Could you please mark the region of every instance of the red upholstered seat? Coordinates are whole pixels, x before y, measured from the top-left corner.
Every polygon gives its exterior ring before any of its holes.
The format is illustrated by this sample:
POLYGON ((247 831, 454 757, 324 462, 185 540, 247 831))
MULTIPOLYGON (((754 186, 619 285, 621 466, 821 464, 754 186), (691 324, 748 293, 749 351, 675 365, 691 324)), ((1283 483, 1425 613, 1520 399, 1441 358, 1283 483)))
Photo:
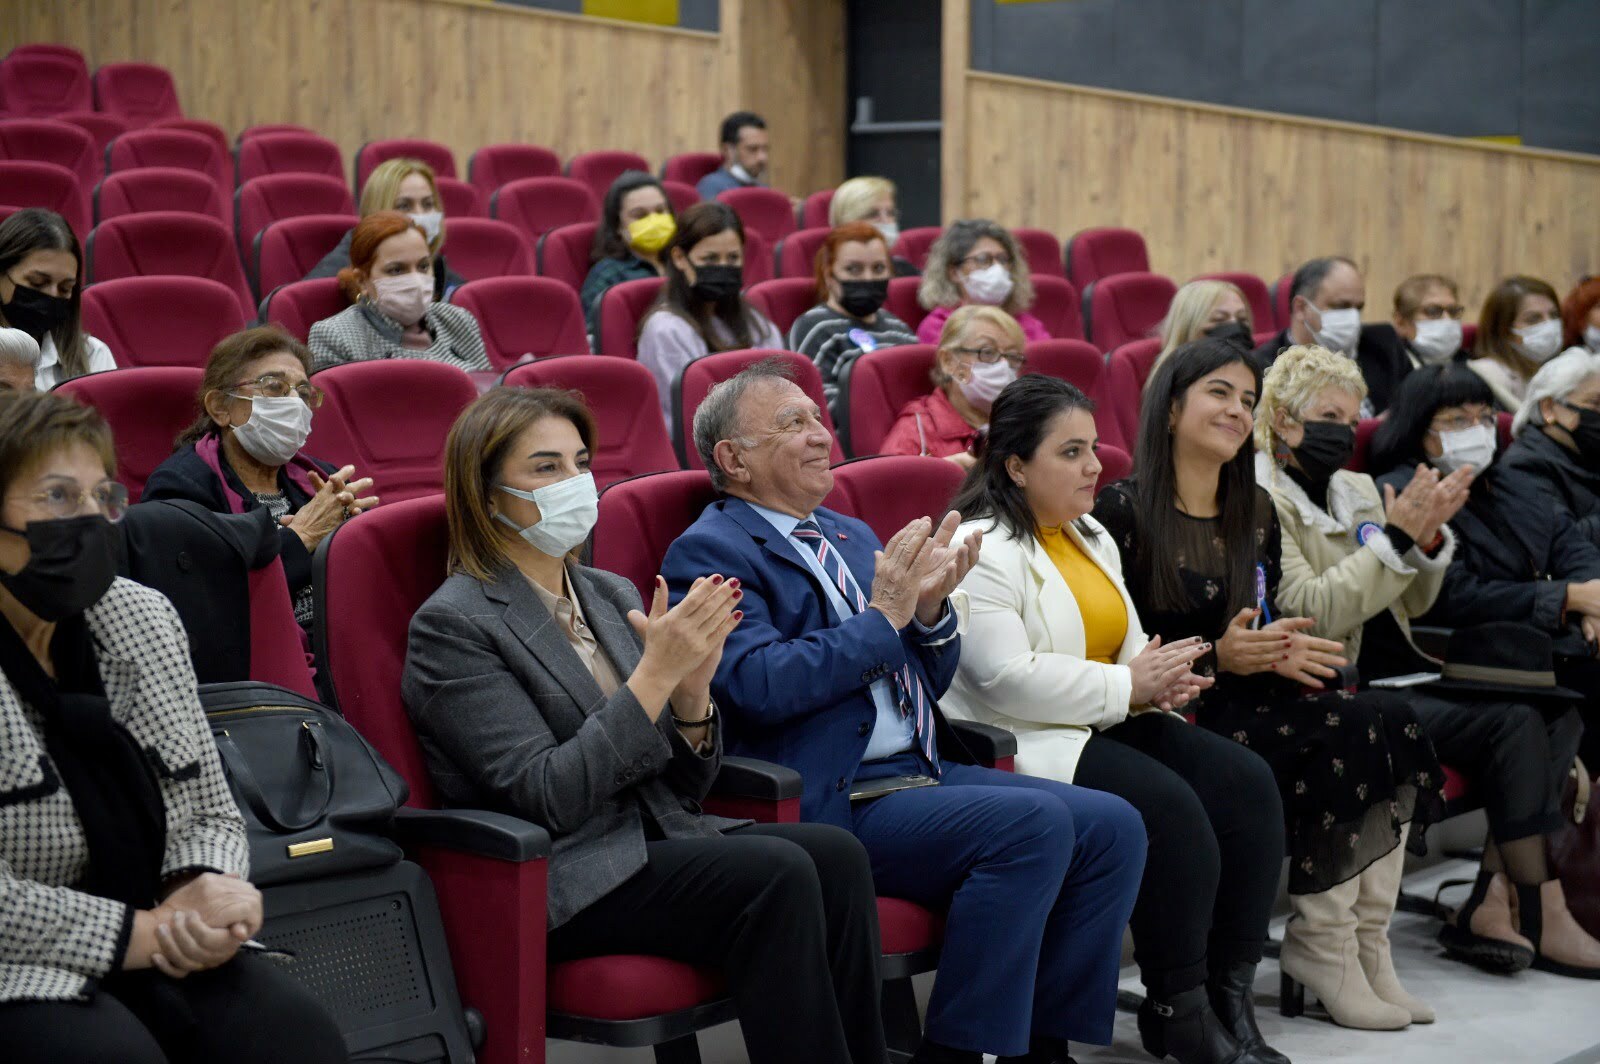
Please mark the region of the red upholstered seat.
POLYGON ((601 298, 598 335, 594 339, 595 353, 630 358, 637 358, 637 338, 640 324, 648 308, 653 304, 665 282, 664 278, 657 277, 626 281, 608 288, 601 298))
MULTIPOLYGON (((714 385, 731 377, 748 366, 767 359, 778 359, 789 363, 794 372, 794 381, 820 409, 822 425, 833 434, 833 425, 826 403, 821 377, 814 363, 804 356, 793 352, 770 349, 751 349, 708 354, 685 365, 673 385, 674 441, 679 450, 682 464, 687 470, 704 468, 692 440, 692 415, 714 385)), ((843 461, 843 453, 835 433, 831 449, 832 462, 843 461)))
POLYGON ((128 125, 120 117, 93 111, 71 111, 52 116, 53 121, 70 124, 89 134, 95 144, 97 178, 103 174, 105 150, 114 139, 129 130, 128 125))
POLYGON ((185 366, 203 369, 215 344, 243 327, 246 322, 234 291, 210 278, 160 275, 126 277, 87 285, 82 294, 83 329, 106 343, 114 353, 119 366, 185 366))
POLYGON ((1134 340, 1120 346, 1111 353, 1107 369, 1107 399, 1100 412, 1114 414, 1120 427, 1123 438, 1131 447, 1137 439, 1143 390, 1161 347, 1161 339, 1152 337, 1134 340))
POLYGON ((449 218, 487 217, 487 196, 481 196, 478 190, 469 183, 450 177, 436 177, 441 211, 449 218))
POLYGON ((615 150, 601 150, 581 153, 571 159, 566 168, 567 176, 583 183, 590 191, 596 203, 602 202, 610 187, 621 174, 630 169, 650 173, 648 161, 645 157, 634 152, 615 150))
POLYGON ((795 320, 818 303, 814 281, 809 278, 782 277, 758 283, 746 290, 746 298, 775 323, 782 337, 787 338, 795 320))
POLYGON ((763 233, 753 230, 747 230, 745 236, 743 266, 743 283, 746 289, 750 287, 772 279, 775 275, 773 244, 763 233))
POLYGON ((913 276, 911 277, 895 277, 890 279, 888 296, 884 305, 886 309, 904 322, 914 334, 928 312, 919 302, 917 294, 922 278, 913 276))
POLYGON ((1108 352, 1132 340, 1150 336, 1166 314, 1177 288, 1170 279, 1154 273, 1119 273, 1090 283, 1083 295, 1085 328, 1088 337, 1100 350, 1108 352))
POLYGON ((561 281, 579 292, 591 266, 591 254, 597 223, 590 221, 561 226, 542 234, 537 243, 537 270, 540 275, 561 281))
POLYGON ((875 454, 907 402, 928 394, 932 387, 930 374, 937 356, 935 345, 911 344, 880 349, 846 364, 840 375, 837 405, 841 419, 842 446, 848 455, 859 458, 875 454))
POLYGON ((1371 448, 1372 440, 1382 423, 1382 418, 1362 418, 1357 424, 1354 448, 1350 459, 1344 467, 1357 472, 1364 472, 1371 448))
POLYGON ((443 491, 445 437, 457 416, 479 393, 468 374, 451 365, 412 358, 349 363, 316 372, 314 383, 325 391, 325 399, 312 424, 318 452, 354 464, 361 475, 372 477, 385 504, 443 491))
POLYGON ((435 176, 456 177, 457 173, 453 154, 447 146, 431 140, 412 138, 394 138, 367 142, 359 149, 355 162, 355 185, 358 190, 364 187, 373 169, 383 162, 395 158, 410 158, 426 163, 433 169, 435 176))
POLYGON ((221 187, 210 177, 198 171, 168 167, 151 167, 121 171, 107 175, 94 189, 93 206, 96 223, 123 216, 156 211, 171 211, 203 214, 231 227, 233 223, 233 210, 221 187))
POLYGON ((1278 330, 1289 328, 1291 315, 1293 271, 1284 275, 1272 284, 1270 292, 1272 300, 1274 323, 1278 330))
POLYGON ((18 208, 39 207, 54 211, 62 216, 81 240, 91 227, 90 215, 85 191, 72 171, 55 163, 15 160, 0 160, 0 202, 18 208))
POLYGON ((546 177, 515 180, 501 187, 490 197, 489 216, 515 225, 532 244, 545 233, 558 227, 583 222, 593 222, 598 214, 598 203, 586 184, 568 177, 546 177))
POLYGON ((480 193, 485 203, 496 190, 509 182, 527 178, 561 176, 561 161, 554 151, 540 145, 517 143, 503 143, 480 147, 468 159, 468 180, 480 193))
POLYGON ((243 133, 235 152, 236 178, 239 184, 264 176, 289 173, 315 174, 344 181, 344 166, 342 154, 335 143, 312 132, 264 132, 246 137, 243 133))
POLYGON ((186 117, 157 119, 148 128, 177 129, 195 133, 205 136, 215 144, 225 157, 229 156, 231 148, 226 132, 217 124, 201 119, 186 117))
POLYGON ((1266 284, 1260 277, 1252 273, 1237 271, 1224 271, 1199 275, 1191 280, 1216 280, 1231 283, 1240 289, 1250 310, 1252 330, 1257 333, 1276 331, 1277 327, 1271 296, 1266 284))
POLYGON ((47 117, 68 111, 86 111, 94 108, 90 78, 82 56, 19 49, 12 50, 0 64, 0 108, 10 115, 22 117, 47 117))
POLYGON ((942 942, 945 928, 944 915, 907 900, 880 896, 877 900, 880 928, 881 952, 885 955, 905 954, 927 949, 942 942))
POLYGON ((124 277, 166 274, 210 278, 224 283, 235 292, 246 319, 254 307, 230 230, 219 221, 199 214, 156 211, 125 216, 104 221, 91 232, 86 243, 86 279, 91 283, 124 277))
POLYGON ((506 369, 527 356, 542 357, 550 355, 589 354, 581 305, 572 288, 552 279, 525 275, 476 279, 456 289, 450 301, 468 311, 477 319, 491 365, 498 369, 506 369))
POLYGON ((91 188, 99 179, 103 170, 102 157, 91 134, 76 125, 52 119, 8 118, 0 122, 0 159, 33 161, 54 163, 72 171, 78 179, 81 188, 91 188))
POLYGON ((1046 274, 1032 273, 1031 278, 1036 297, 1028 312, 1038 318, 1053 339, 1082 340, 1084 335, 1081 297, 1074 286, 1063 277, 1046 274))
POLYGON ((1150 268, 1147 249, 1142 235, 1132 229, 1109 227, 1084 229, 1070 238, 1066 251, 1066 275, 1081 291, 1096 280, 1117 274, 1148 272, 1150 268))
POLYGON ((635 954, 619 954, 563 962, 551 966, 548 977, 546 1005, 548 1010, 610 1020, 632 1020, 681 1010, 718 999, 726 993, 725 981, 718 970, 700 968, 668 958, 635 954))
POLYGON ((1442 790, 1445 802, 1453 802, 1466 797, 1470 788, 1470 784, 1467 778, 1449 765, 1443 765, 1445 780, 1442 790))
POLYGON ((6 55, 7 59, 22 56, 41 56, 46 55, 66 59, 83 66, 87 69, 85 57, 81 51, 74 46, 50 42, 16 44, 6 55))
POLYGON ((503 382, 506 386, 568 389, 581 393, 595 417, 600 444, 592 459, 592 471, 601 490, 613 483, 643 474, 677 469, 678 462, 664 424, 658 415, 659 395, 653 374, 639 363, 623 359, 580 355, 540 359, 508 370, 503 382))
POLYGON ((911 521, 927 516, 937 525, 949 511, 949 506, 965 474, 955 463, 937 457, 889 455, 855 459, 834 469, 834 488, 823 504, 829 508, 858 518, 870 526, 881 542, 886 542, 911 521))
POLYGON ((95 109, 117 115, 126 121, 131 129, 141 129, 161 119, 184 117, 172 76, 166 68, 153 64, 134 62, 104 63, 96 71, 93 77, 95 109))
POLYGON ((662 180, 679 182, 695 187, 701 179, 722 166, 722 157, 716 152, 689 152, 671 156, 664 163, 660 173, 662 180))
POLYGON ((1111 484, 1128 476, 1132 469, 1132 459, 1130 454, 1122 448, 1111 444, 1102 444, 1096 453, 1103 469, 1097 479, 1096 492, 1111 484))
POLYGON ((445 243, 442 249, 449 269, 470 281, 496 277, 520 276, 531 277, 535 273, 530 244, 522 232, 510 224, 490 218, 449 217, 445 225, 445 243))
POLYGON ((98 410, 110 426, 116 449, 117 479, 128 488, 131 501, 137 502, 152 471, 171 455, 175 438, 198 416, 197 397, 203 374, 199 368, 166 366, 125 368, 82 376, 59 384, 56 390, 98 410))
POLYGON ((291 133, 314 134, 315 131, 304 126, 292 123, 265 123, 250 126, 241 130, 236 139, 237 143, 241 144, 248 140, 261 136, 282 133, 291 133))
POLYGON ((818 228, 806 228, 797 230, 778 242, 776 252, 776 269, 778 278, 814 278, 816 256, 831 230, 825 226, 818 228))
POLYGON ((206 174, 221 188, 228 187, 232 179, 232 168, 223 148, 210 138, 202 134, 183 129, 146 128, 133 130, 115 139, 106 150, 106 174, 146 167, 169 167, 191 170, 206 174))
MULTIPOLYGON (((1027 362, 1025 372, 1056 377, 1074 384, 1101 408, 1107 399, 1107 368, 1105 355, 1088 342, 1068 339, 1030 342, 1025 349, 1027 362)), ((1096 418, 1101 441, 1120 447, 1125 446, 1124 435, 1118 418, 1104 414, 1096 418)))
POLYGON ((264 322, 278 324, 302 342, 306 342, 311 326, 317 322, 341 312, 350 305, 350 301, 341 289, 337 278, 318 278, 287 283, 270 290, 260 304, 259 319, 264 322))
POLYGON ((356 209, 349 187, 337 176, 286 172, 253 178, 242 183, 234 194, 234 220, 240 253, 246 262, 252 261, 256 237, 268 226, 282 219, 301 216, 355 215, 356 209))
POLYGON ((1045 230, 1025 227, 1010 230, 1027 257, 1030 274, 1065 278, 1065 272, 1060 241, 1055 235, 1045 230))
POLYGON ((773 245, 797 229, 794 209, 787 195, 774 189, 757 186, 727 189, 716 197, 738 215, 747 234, 753 231, 759 233, 773 245))
POLYGON ((248 571, 250 651, 249 679, 276 684, 312 699, 319 699, 302 640, 302 631, 296 619, 281 559, 275 557, 267 566, 248 571))
POLYGON ((304 278, 343 238, 358 222, 357 216, 351 214, 313 215, 285 218, 267 225, 254 239, 251 254, 257 291, 265 294, 282 285, 291 284, 304 278))
POLYGON ((924 269, 930 249, 943 231, 938 227, 918 227, 902 230, 892 250, 894 256, 908 261, 919 270, 924 269))
POLYGON ((800 225, 804 228, 830 228, 830 209, 835 190, 828 188, 811 193, 804 200, 801 207, 800 225))
POLYGON ((692 185, 674 181, 662 180, 661 186, 674 212, 680 214, 700 201, 700 196, 696 188, 692 185))
POLYGON ((654 581, 666 552, 676 538, 698 518, 703 509, 718 498, 705 471, 701 468, 640 476, 613 484, 602 493, 599 503, 599 514, 592 541, 592 565, 630 580, 640 593, 641 601, 650 602, 654 581))

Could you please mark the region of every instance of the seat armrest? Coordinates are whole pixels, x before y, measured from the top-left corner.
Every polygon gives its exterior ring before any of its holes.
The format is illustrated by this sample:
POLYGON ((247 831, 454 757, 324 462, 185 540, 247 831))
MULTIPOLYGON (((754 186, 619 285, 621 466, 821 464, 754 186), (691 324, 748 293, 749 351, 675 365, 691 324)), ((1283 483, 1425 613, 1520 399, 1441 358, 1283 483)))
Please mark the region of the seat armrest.
POLYGON ((756 759, 725 755, 721 760, 719 772, 709 792, 710 796, 760 799, 774 801, 801 797, 803 789, 803 780, 798 772, 788 767, 756 759))
POLYGON ((397 814, 395 824, 396 834, 405 847, 427 846, 510 862, 524 862, 548 856, 551 850, 551 838, 546 830, 528 821, 498 812, 464 809, 421 809, 402 807, 397 814))
POLYGON ((1413 642, 1420 651, 1442 661, 1446 655, 1446 648, 1452 629, 1436 626, 1412 625, 1410 630, 1413 642))
POLYGON ((973 755, 983 763, 993 765, 1006 758, 1014 757, 1017 751, 1017 741, 1015 735, 1005 729, 973 721, 959 720, 949 720, 949 724, 973 755))

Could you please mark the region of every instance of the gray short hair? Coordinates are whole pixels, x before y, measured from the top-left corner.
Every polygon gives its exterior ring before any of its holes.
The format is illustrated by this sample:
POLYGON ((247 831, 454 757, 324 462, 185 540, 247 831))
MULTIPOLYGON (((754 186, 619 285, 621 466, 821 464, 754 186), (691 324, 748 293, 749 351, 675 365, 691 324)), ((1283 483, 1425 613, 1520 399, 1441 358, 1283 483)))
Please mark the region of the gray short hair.
POLYGON ((731 377, 713 386, 697 408, 693 418, 693 438, 696 449, 711 478, 714 489, 721 494, 726 490, 726 478, 715 459, 715 448, 722 440, 732 440, 743 446, 753 446, 753 442, 742 434, 741 401, 750 388, 759 382, 777 380, 794 381, 794 369, 788 361, 778 358, 768 358, 752 364, 731 377))
POLYGON ((988 237, 1000 244, 1011 261, 1012 293, 1001 307, 1013 316, 1028 309, 1033 304, 1034 294, 1026 252, 1008 229, 989 219, 962 219, 952 223, 931 246, 918 290, 919 303, 928 310, 941 306, 955 307, 963 302, 964 294, 960 286, 949 278, 948 271, 966 258, 979 240, 988 237))
POLYGON ((1529 381, 1523 401, 1513 420, 1512 429, 1513 436, 1519 436, 1527 426, 1543 426, 1544 420, 1539 408, 1543 399, 1565 399, 1587 378, 1600 374, 1600 353, 1595 353, 1582 346, 1574 346, 1544 364, 1529 381))
POLYGON ((41 352, 38 342, 29 334, 19 329, 0 327, 0 362, 17 364, 36 371, 41 357, 41 352))

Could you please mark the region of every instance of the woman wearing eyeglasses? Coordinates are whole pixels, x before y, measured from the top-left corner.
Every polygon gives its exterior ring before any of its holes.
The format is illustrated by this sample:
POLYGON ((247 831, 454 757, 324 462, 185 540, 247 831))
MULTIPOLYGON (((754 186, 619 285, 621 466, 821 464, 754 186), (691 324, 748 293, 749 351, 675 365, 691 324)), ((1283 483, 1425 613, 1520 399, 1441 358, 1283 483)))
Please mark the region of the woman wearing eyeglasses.
POLYGON ((1464 335, 1462 321, 1464 311, 1455 281, 1440 274, 1419 274, 1405 278, 1394 293, 1392 323, 1396 332, 1404 342, 1412 368, 1467 358, 1462 349, 1464 335))
POLYGON ((199 705, 185 632, 172 605, 157 592, 115 575, 117 520, 127 508, 127 491, 110 479, 115 464, 111 434, 99 414, 58 394, 0 396, 0 914, 0 1041, 11 1064, 82 1064, 110 1060, 147 1064, 225 1059, 253 1064, 287 1060, 332 1064, 347 1057, 333 1020, 281 969, 244 948, 263 924, 262 895, 249 883, 246 833, 199 705))
POLYGON ((143 493, 144 501, 188 499, 219 513, 241 513, 264 505, 280 525, 280 553, 299 623, 308 627, 312 619, 311 556, 318 544, 344 520, 378 504, 371 478, 357 478, 354 466, 336 467, 302 452, 324 394, 308 380, 311 356, 307 348, 277 326, 265 326, 239 332, 220 341, 210 355, 197 399, 202 414, 178 438, 176 451, 151 474, 143 493))
POLYGON ((998 223, 985 219, 966 219, 953 222, 930 248, 918 294, 919 303, 930 311, 916 332, 922 343, 933 343, 939 337, 948 317, 959 307, 971 305, 997 306, 1015 318, 1028 341, 1051 339, 1041 320, 1026 312, 1035 299, 1026 254, 1011 233, 998 223))
POLYGON ((988 422, 991 406, 1001 390, 1018 376, 1024 364, 1023 350, 1026 340, 1022 326, 1006 312, 994 306, 975 305, 957 308, 948 318, 938 338, 939 350, 931 375, 935 387, 929 395, 908 402, 878 448, 878 453, 942 457, 968 470, 975 462, 976 445, 988 422))

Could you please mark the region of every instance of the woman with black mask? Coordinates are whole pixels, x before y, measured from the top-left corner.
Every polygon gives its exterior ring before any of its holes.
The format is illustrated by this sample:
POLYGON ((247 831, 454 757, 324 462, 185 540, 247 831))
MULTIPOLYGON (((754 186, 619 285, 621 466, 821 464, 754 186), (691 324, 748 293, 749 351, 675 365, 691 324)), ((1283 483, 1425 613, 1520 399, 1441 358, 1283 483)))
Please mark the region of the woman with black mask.
POLYGON ((1513 438, 1499 464, 1502 476, 1524 483, 1545 498, 1547 507, 1570 518, 1590 541, 1600 545, 1600 354, 1575 346, 1543 366, 1534 376, 1512 426, 1513 438))
POLYGON ((81 255, 76 238, 62 215, 40 208, 21 209, 0 223, 0 323, 27 332, 41 347, 35 380, 38 390, 47 390, 62 381, 87 374, 118 368, 111 351, 104 343, 83 331, 80 323, 81 255))

